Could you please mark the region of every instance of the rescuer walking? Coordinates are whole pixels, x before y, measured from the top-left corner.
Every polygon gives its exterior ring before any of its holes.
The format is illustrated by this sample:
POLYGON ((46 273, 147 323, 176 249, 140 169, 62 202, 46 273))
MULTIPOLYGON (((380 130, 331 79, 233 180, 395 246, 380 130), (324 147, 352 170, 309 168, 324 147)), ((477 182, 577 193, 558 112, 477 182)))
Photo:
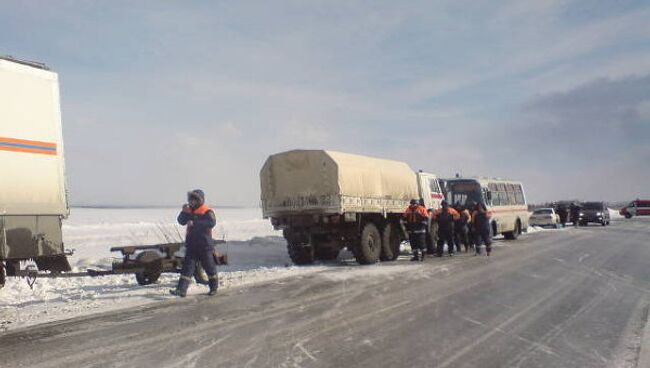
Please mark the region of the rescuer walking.
POLYGON ((214 241, 212 238, 212 229, 216 224, 216 218, 214 212, 205 203, 205 196, 203 190, 194 190, 188 193, 188 204, 183 205, 182 210, 178 216, 178 223, 186 226, 186 254, 184 260, 180 278, 176 289, 170 290, 170 293, 184 298, 194 273, 197 263, 200 262, 208 276, 208 284, 210 289, 208 295, 212 296, 216 294, 218 286, 217 267, 214 257, 214 241))
POLYGON ((444 244, 447 244, 449 256, 453 256, 454 252, 454 222, 460 219, 459 213, 453 208, 449 207, 448 202, 443 200, 441 203, 442 208, 435 210, 433 214, 433 219, 438 225, 437 257, 442 257, 444 244))
POLYGON ((409 206, 404 213, 403 217, 406 221, 406 225, 409 236, 409 240, 413 254, 411 261, 423 261, 425 257, 425 249, 427 229, 429 221, 429 216, 425 207, 419 204, 416 199, 412 199, 409 206))

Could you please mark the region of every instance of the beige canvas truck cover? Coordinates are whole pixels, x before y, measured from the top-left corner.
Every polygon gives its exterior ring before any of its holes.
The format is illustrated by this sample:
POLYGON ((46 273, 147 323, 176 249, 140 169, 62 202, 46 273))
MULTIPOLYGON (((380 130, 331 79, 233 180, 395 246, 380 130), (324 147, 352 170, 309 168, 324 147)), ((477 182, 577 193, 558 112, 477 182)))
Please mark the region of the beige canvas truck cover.
POLYGON ((11 215, 52 215, 67 216, 68 210, 66 195, 65 177, 58 79, 57 74, 36 65, 29 65, 0 56, 0 216, 11 215))
POLYGON ((273 155, 268 158, 261 170, 261 197, 264 217, 306 213, 330 213, 363 212, 385 213, 400 212, 405 209, 410 199, 419 197, 417 189, 416 174, 406 163, 395 161, 325 150, 294 150, 273 155))

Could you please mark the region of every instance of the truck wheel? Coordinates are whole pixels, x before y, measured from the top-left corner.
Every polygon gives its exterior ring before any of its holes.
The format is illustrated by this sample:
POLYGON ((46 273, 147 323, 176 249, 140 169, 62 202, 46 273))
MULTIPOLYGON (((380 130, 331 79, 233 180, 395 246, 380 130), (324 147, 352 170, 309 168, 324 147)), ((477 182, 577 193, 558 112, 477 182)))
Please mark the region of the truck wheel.
POLYGON ((626 219, 628 219, 632 218, 632 215, 628 213, 626 213, 625 216, 626 219))
POLYGON ((314 259, 314 248, 308 244, 300 243, 288 243, 287 246, 289 255, 294 264, 299 265, 304 265, 313 263, 314 259))
POLYGON ((146 251, 139 253, 135 260, 144 267, 143 271, 135 273, 136 280, 138 284, 143 286, 148 285, 154 283, 158 280, 160 276, 162 271, 161 258, 157 252, 153 251, 146 251))
POLYGON ((382 245, 380 257, 380 261, 395 261, 399 257, 401 240, 399 234, 399 230, 397 225, 393 224, 388 224, 384 229, 382 237, 382 245))
POLYGON ((315 259, 322 261, 332 261, 337 259, 339 253, 339 249, 335 248, 318 248, 314 250, 314 253, 315 259))
POLYGON ((381 236, 376 226, 372 223, 367 223, 363 229, 359 245, 355 249, 354 254, 357 261, 361 264, 372 264, 378 261, 381 253, 382 245, 381 236))

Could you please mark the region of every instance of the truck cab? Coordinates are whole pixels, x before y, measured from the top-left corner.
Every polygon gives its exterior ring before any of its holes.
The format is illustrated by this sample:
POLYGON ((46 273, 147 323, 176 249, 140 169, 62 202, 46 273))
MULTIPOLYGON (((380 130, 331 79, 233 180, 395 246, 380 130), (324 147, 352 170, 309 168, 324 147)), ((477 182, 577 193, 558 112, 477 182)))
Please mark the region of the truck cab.
POLYGON ((434 174, 422 172, 421 170, 416 173, 418 186, 418 192, 424 201, 424 204, 427 209, 437 209, 441 207, 441 203, 444 198, 444 194, 438 178, 434 174))

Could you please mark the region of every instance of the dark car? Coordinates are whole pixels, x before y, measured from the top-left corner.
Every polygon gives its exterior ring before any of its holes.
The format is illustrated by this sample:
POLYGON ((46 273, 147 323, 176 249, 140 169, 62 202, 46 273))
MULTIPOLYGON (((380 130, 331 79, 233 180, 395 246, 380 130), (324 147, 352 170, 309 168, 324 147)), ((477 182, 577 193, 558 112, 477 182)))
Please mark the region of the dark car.
POLYGON ((604 202, 585 202, 581 204, 581 212, 580 225, 586 225, 589 223, 598 223, 602 225, 602 226, 609 225, 610 219, 609 211, 607 207, 604 202))

